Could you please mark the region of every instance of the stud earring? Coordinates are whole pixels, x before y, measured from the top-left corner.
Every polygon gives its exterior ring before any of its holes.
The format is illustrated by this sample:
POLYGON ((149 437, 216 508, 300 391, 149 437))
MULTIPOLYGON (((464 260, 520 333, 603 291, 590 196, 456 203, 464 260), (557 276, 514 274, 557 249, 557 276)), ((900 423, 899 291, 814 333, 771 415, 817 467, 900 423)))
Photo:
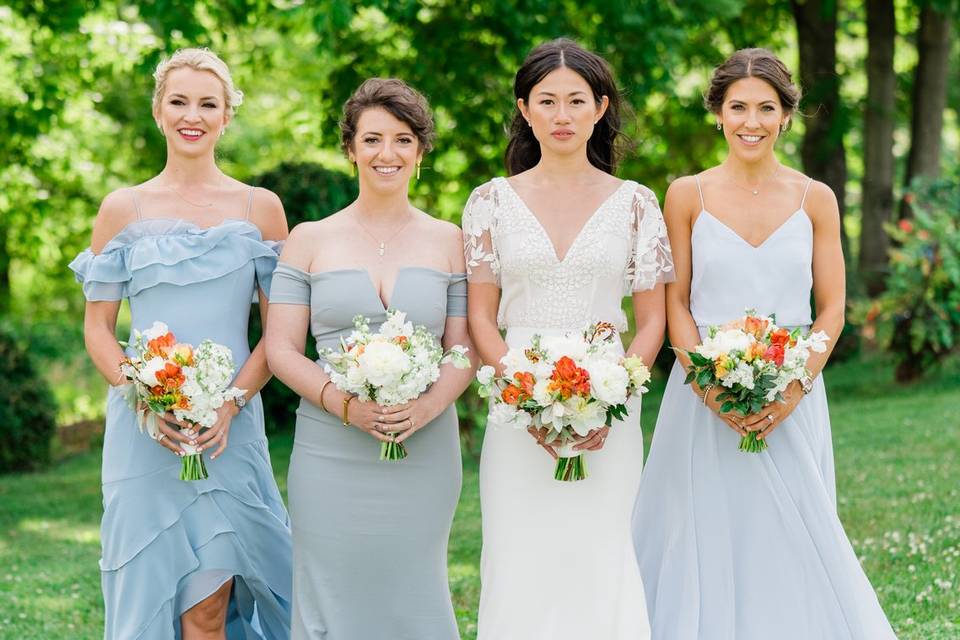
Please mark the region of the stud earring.
POLYGON ((421 173, 421 164, 419 161, 416 166, 416 179, 420 181, 421 173))
POLYGON ((717 124, 717 131, 722 130, 722 123, 718 121, 717 124))

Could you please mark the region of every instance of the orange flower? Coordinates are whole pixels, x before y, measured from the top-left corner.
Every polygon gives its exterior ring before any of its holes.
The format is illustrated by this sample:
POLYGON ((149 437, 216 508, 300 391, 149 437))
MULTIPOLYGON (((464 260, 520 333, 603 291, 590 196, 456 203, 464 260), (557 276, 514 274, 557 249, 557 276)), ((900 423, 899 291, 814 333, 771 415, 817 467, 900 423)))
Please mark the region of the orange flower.
POLYGON ((782 366, 784 361, 785 353, 784 346, 780 344, 772 344, 766 351, 763 356, 764 360, 775 363, 778 366, 782 366))
POLYGON ((518 372, 514 374, 515 381, 516 379, 525 398, 521 398, 524 399, 529 398, 533 396, 533 389, 535 382, 533 374, 528 372, 518 372))
POLYGON ((401 335, 394 337, 394 343, 402 347, 406 345, 408 341, 407 337, 402 335, 401 335))
POLYGON ((191 366, 194 364, 192 347, 188 344, 181 343, 173 346, 170 350, 169 357, 182 366, 191 366))
POLYGON ((771 345, 783 347, 791 342, 791 337, 789 332, 785 329, 778 329, 770 334, 771 345))
POLYGON ((758 358, 762 358, 766 350, 766 346, 760 342, 752 342, 744 356, 747 361, 751 362, 758 358))
POLYGON ((568 399, 572 394, 586 395, 590 393, 589 373, 585 369, 579 368, 571 358, 564 356, 555 363, 554 370, 550 378, 551 381, 548 386, 548 390, 552 392, 559 392, 563 399, 568 399))
POLYGON ((178 389, 185 381, 185 377, 182 372, 182 368, 178 364, 171 362, 167 362, 161 370, 157 371, 156 376, 160 387, 168 391, 172 391, 178 389))
POLYGON ((770 322, 766 319, 753 316, 748 316, 744 318, 744 326, 743 328, 745 332, 752 335, 759 340, 763 337, 765 331, 770 322))
POLYGON ((501 398, 506 404, 516 405, 520 402, 523 392, 521 388, 515 385, 508 385, 501 393, 501 398))
POLYGON ((176 340, 172 332, 168 332, 163 335, 148 341, 147 346, 148 351, 155 355, 158 355, 166 357, 169 348, 175 346, 176 340))

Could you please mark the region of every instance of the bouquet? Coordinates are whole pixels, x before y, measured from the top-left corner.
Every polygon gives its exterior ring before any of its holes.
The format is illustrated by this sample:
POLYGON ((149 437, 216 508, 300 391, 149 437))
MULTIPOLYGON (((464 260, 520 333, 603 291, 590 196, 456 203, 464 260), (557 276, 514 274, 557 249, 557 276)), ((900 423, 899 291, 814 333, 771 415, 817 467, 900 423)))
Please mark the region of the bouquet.
MULTIPOLYGON (((345 339, 341 338, 340 349, 324 349, 320 354, 327 362, 324 368, 337 388, 346 393, 354 394, 363 401, 373 401, 383 406, 399 405, 414 400, 439 378, 441 365, 451 361, 458 368, 470 368, 466 347, 457 345, 445 352, 436 337, 425 328, 406 321, 406 313, 388 309, 386 320, 376 334, 370 331, 369 320, 359 315, 354 318, 354 331, 345 339)), ((408 456, 404 444, 395 442, 382 442, 380 460, 399 460, 408 456)))
POLYGON ((558 456, 554 476, 557 481, 580 481, 588 476, 583 455, 574 449, 575 441, 601 425, 611 426, 613 418, 622 419, 627 415, 626 403, 629 396, 644 393, 651 374, 639 357, 623 357, 622 348, 613 325, 601 322, 591 326, 581 334, 551 337, 534 335, 528 348, 513 348, 501 359, 505 375, 496 377, 493 366, 483 366, 477 373, 481 397, 492 397, 491 421, 520 428, 548 428, 544 442, 556 445, 558 456))
MULTIPOLYGON (((721 402, 720 413, 736 412, 743 416, 755 414, 772 401, 783 401, 782 393, 790 383, 808 376, 806 365, 810 352, 824 353, 829 337, 822 331, 804 335, 799 329, 789 330, 777 326, 774 317, 758 316, 754 310, 747 310, 742 318, 720 327, 714 326, 709 328, 707 337, 692 351, 685 351, 691 361, 685 383, 695 382, 702 388, 715 385, 724 389, 716 398, 721 402)), ((767 448, 766 441, 757 439, 755 431, 742 437, 739 449, 748 452, 760 452, 767 448)))
MULTIPOLYGON (((143 332, 135 331, 133 344, 121 343, 124 347, 132 347, 135 354, 121 362, 121 370, 128 385, 128 400, 138 413, 141 432, 145 427, 152 438, 159 439, 158 417, 170 411, 179 419, 201 429, 211 428, 217 421, 217 411, 224 403, 243 396, 246 391, 229 385, 235 373, 231 349, 206 339, 195 348, 191 344, 179 343, 163 322, 154 322, 151 328, 143 332)), ((206 479, 208 475, 201 453, 192 445, 180 443, 184 452, 180 480, 193 480, 206 479)))

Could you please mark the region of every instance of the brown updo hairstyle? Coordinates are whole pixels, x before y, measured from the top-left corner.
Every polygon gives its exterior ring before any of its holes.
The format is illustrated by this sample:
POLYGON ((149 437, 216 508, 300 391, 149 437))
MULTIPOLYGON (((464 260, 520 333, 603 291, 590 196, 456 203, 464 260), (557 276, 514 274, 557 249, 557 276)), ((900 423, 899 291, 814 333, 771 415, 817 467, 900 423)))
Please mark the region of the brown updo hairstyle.
POLYGON ((414 135, 418 140, 421 152, 425 154, 432 150, 435 133, 433 117, 427 100, 422 94, 401 80, 397 79, 370 78, 364 81, 344 104, 339 126, 341 130, 341 146, 346 155, 352 148, 358 122, 362 113, 370 108, 382 108, 409 126, 414 135))
MULTIPOLYGON (((591 88, 596 104, 600 104, 604 95, 608 97, 608 107, 602 118, 597 122, 587 145, 588 160, 594 166, 612 175, 630 142, 621 129, 621 118, 626 109, 612 72, 604 58, 587 50, 571 39, 560 38, 539 45, 530 52, 516 74, 514 84, 514 97, 528 103, 532 89, 550 73, 565 66, 580 75, 591 88)), ((509 140, 505 156, 506 169, 509 175, 515 175, 531 168, 539 162, 541 157, 540 145, 518 107, 509 128, 509 140)))
MULTIPOLYGON (((801 92, 793 82, 791 73, 783 62, 769 50, 762 48, 748 48, 738 50, 714 70, 707 93, 704 97, 704 105, 711 113, 720 114, 727 91, 732 84, 739 80, 750 77, 761 79, 772 87, 778 95, 782 108, 786 114, 791 115, 795 113, 801 98, 801 92)), ((792 127, 792 118, 789 118, 786 129, 792 127)))

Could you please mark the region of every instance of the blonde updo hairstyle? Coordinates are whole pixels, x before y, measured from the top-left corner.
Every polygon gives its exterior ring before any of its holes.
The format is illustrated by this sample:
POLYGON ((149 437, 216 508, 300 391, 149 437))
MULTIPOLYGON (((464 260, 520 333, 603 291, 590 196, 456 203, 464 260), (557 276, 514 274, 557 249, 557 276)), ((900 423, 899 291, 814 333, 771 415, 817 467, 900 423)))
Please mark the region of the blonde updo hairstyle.
POLYGON ((174 70, 185 67, 200 71, 209 71, 217 77, 223 86, 225 107, 227 114, 232 116, 243 101, 243 93, 235 87, 229 68, 223 60, 207 48, 187 48, 177 50, 173 55, 161 61, 154 72, 155 86, 152 101, 153 114, 157 114, 164 94, 166 81, 169 73, 174 70))

